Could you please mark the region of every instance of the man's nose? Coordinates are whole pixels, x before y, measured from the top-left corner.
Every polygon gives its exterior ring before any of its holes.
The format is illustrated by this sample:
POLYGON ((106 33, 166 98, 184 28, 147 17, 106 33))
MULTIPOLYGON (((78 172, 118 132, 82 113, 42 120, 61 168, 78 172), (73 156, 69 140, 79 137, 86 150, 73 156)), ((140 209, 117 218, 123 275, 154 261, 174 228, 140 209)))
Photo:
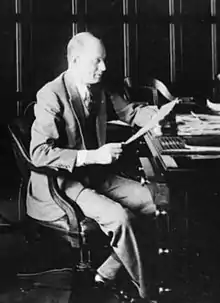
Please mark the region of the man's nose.
POLYGON ((106 66, 104 61, 102 61, 104 60, 100 61, 99 66, 100 70, 105 71, 106 70, 106 66))

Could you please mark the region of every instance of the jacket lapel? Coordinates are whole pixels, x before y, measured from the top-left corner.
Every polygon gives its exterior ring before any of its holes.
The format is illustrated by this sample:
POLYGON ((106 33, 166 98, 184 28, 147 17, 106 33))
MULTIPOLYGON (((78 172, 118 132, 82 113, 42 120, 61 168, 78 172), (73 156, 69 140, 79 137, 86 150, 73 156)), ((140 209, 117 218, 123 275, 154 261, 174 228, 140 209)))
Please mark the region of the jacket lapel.
POLYGON ((96 121, 96 124, 97 138, 99 146, 105 144, 106 140, 106 123, 107 119, 106 106, 106 100, 104 92, 102 90, 99 96, 99 109, 96 121))
POLYGON ((64 74, 63 81, 64 79, 64 84, 66 88, 68 95, 69 99, 69 103, 74 115, 78 121, 79 122, 79 126, 83 131, 85 124, 85 113, 81 98, 77 88, 75 84, 73 83, 70 85, 68 78, 67 79, 66 74, 64 74))

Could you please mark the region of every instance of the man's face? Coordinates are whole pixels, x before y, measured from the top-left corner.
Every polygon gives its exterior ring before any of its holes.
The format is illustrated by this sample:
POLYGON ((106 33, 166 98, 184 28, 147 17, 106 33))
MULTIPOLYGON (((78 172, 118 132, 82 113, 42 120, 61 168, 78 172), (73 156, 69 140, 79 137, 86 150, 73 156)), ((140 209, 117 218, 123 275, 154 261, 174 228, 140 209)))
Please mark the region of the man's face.
POLYGON ((88 84, 92 84, 97 83, 101 80, 101 77, 106 68, 104 60, 106 55, 104 46, 103 45, 99 40, 93 40, 89 42, 87 47, 85 49, 80 55, 77 59, 76 62, 77 71, 82 82, 88 85, 88 84))

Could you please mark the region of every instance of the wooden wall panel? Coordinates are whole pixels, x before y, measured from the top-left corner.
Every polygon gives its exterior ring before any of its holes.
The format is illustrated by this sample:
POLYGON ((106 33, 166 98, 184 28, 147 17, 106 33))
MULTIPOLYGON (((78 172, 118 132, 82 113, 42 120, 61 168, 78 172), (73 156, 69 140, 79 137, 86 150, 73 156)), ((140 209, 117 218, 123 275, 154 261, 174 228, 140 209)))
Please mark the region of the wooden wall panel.
POLYGON ((169 62, 169 26, 166 22, 162 24, 140 24, 138 32, 139 50, 138 55, 139 61, 138 59, 139 73, 139 82, 145 82, 148 76, 157 77, 163 81, 168 82, 170 77, 169 62))
POLYGON ((196 0, 190 1, 182 1, 182 17, 181 21, 182 35, 182 68, 180 76, 178 80, 182 83, 182 89, 187 94, 210 96, 212 93, 212 80, 215 67, 212 64, 212 56, 215 56, 212 52, 211 20, 211 2, 208 0, 196 0))
POLYGON ((73 32, 88 30, 96 34, 102 38, 107 49, 107 77, 121 79, 125 76, 131 76, 136 84, 144 83, 147 77, 152 76, 157 77, 171 87, 176 94, 212 96, 213 81, 220 68, 219 50, 220 46, 220 3, 216 0, 81 0, 28 0, 0 0, 0 37, 2 42, 0 53, 0 81, 4 92, 10 91, 9 96, 13 95, 13 108, 16 108, 17 101, 28 102, 34 98, 37 90, 46 82, 54 77, 66 68, 65 52, 67 43, 73 32))
POLYGON ((169 26, 168 22, 169 10, 169 1, 167 0, 162 2, 157 0, 155 1, 145 1, 141 0, 139 1, 135 1, 135 5, 132 5, 132 1, 129 2, 131 20, 130 21, 130 30, 131 64, 131 76, 136 84, 145 83, 148 76, 156 76, 165 80, 169 79, 169 26), (131 9, 135 12, 132 15, 131 9))
POLYGON ((47 82, 51 80, 57 76, 67 68, 66 55, 66 47, 68 42, 72 35, 72 1, 56 1, 48 0, 46 4, 43 0, 36 1, 31 0, 28 7, 23 1, 21 9, 22 14, 28 22, 22 22, 23 26, 23 33, 24 38, 22 39, 23 59, 22 58, 23 78, 22 80, 23 84, 22 92, 23 98, 27 102, 35 99, 37 90, 47 82))
POLYGON ((182 0, 182 13, 185 15, 191 16, 195 18, 208 16, 210 11, 210 0, 182 0))
POLYGON ((102 39, 107 51, 106 63, 107 69, 105 76, 107 78, 115 79, 115 81, 123 77, 124 57, 123 32, 123 1, 117 1, 107 0, 105 1, 101 0, 97 0, 95 4, 93 0, 86 0, 85 3, 85 29, 91 32, 102 39))
POLYGON ((14 101, 15 97, 16 87, 16 58, 15 39, 16 41, 15 13, 14 1, 10 0, 2 0, 0 3, 0 39, 1 43, 0 50, 0 82, 1 102, 2 104, 0 114, 0 123, 4 122, 7 119, 12 115, 16 115, 16 105, 14 101))
POLYGON ((202 94, 206 94, 211 93, 209 90, 212 79, 212 61, 211 38, 211 29, 210 25, 202 22, 198 22, 193 24, 193 31, 192 28, 192 23, 184 23, 182 27, 183 33, 183 55, 182 53, 183 68, 181 77, 181 81, 184 85, 186 89, 186 93, 191 94, 199 93, 202 94))
MULTIPOLYGON (((31 2, 31 6, 32 14, 36 17, 42 18, 47 16, 49 19, 50 20, 52 16, 58 16, 62 17, 63 15, 67 15, 71 14, 72 8, 72 2, 67 0, 63 1, 46 0, 36 0, 38 1, 33 0, 29 2, 31 2)), ((22 1, 26 1, 27 2, 28 1, 24 0, 22 1)))
POLYGON ((111 15, 116 17, 122 15, 123 8, 122 7, 122 1, 112 0, 104 0, 106 1, 100 0, 96 0, 94 4, 94 0, 87 0, 85 1, 86 5, 86 9, 89 14, 94 15, 99 15, 99 18, 102 19, 104 13, 106 16, 111 15))
POLYGON ((10 93, 11 89, 15 91, 16 87, 16 72, 15 51, 14 43, 15 41, 15 24, 10 22, 0 22, 1 29, 0 34, 1 47, 0 70, 0 79, 1 91, 10 93))
POLYGON ((169 0, 162 0, 164 1, 158 0, 147 0, 149 1, 143 0, 139 0, 138 2, 139 10, 139 14, 150 17, 151 18, 163 18, 169 14, 169 0))
POLYGON ((68 42, 72 35, 72 29, 69 24, 53 23, 32 23, 32 33, 31 44, 32 50, 30 75, 32 84, 27 82, 27 86, 24 86, 24 90, 29 94, 27 95, 31 97, 32 92, 36 93, 37 90, 47 82, 52 80, 67 68, 66 53, 66 47, 68 42))

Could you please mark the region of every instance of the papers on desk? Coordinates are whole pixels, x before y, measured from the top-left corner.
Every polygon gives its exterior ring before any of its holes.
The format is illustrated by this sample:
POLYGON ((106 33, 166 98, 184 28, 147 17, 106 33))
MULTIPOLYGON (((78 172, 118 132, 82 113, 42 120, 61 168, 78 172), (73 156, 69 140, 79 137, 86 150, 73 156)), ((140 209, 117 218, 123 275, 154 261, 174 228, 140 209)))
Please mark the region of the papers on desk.
POLYGON ((197 114, 192 113, 191 114, 179 115, 176 116, 177 130, 177 134, 180 136, 186 136, 207 135, 220 135, 220 115, 197 114))

